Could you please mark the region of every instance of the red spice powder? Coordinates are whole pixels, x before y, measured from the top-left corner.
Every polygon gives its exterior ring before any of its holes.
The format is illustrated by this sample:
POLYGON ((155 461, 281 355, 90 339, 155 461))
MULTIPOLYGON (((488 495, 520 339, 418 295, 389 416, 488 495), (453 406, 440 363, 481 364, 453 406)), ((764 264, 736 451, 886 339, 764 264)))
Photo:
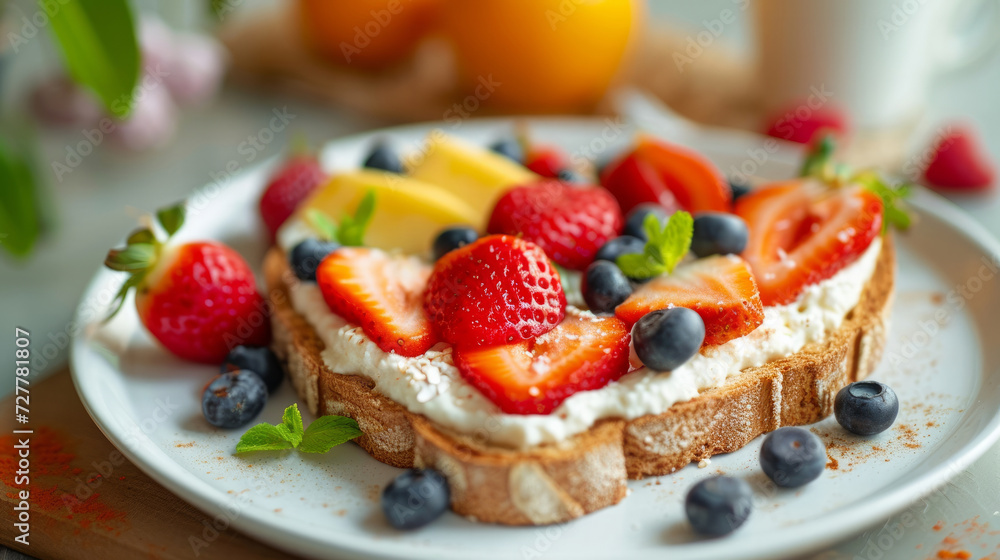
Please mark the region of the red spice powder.
MULTIPOLYGON (((71 521, 80 529, 99 528, 109 532, 120 531, 122 522, 126 521, 126 512, 111 508, 102 501, 98 493, 92 491, 82 500, 77 498, 75 493, 80 482, 76 476, 84 470, 70 465, 77 457, 67 449, 66 439, 54 429, 42 427, 30 435, 30 482, 27 488, 32 507, 71 521)), ((14 485, 19 458, 13 446, 17 443, 12 435, 0 436, 0 477, 7 488, 14 489, 5 493, 8 498, 16 500, 19 491, 25 489, 14 485)), ((98 475, 90 479, 90 483, 98 482, 105 483, 98 475)))
POLYGON ((941 531, 944 525, 944 521, 939 521, 931 528, 935 531, 941 531))

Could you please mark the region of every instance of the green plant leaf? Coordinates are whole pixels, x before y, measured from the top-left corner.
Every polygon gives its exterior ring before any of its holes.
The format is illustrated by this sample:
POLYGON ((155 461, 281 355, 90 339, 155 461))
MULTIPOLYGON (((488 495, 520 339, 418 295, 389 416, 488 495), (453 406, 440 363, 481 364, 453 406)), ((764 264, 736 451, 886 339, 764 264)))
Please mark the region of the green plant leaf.
POLYGON ((331 415, 321 417, 312 422, 305 431, 302 442, 298 447, 299 451, 310 453, 324 453, 336 446, 362 435, 360 428, 355 420, 341 416, 331 415))
POLYGON ((29 255, 38 239, 41 231, 41 227, 38 194, 38 186, 35 175, 26 157, 9 150, 7 144, 0 142, 0 204, 0 246, 16 257, 25 257, 29 255))
POLYGON ((251 428, 245 433, 242 436, 236 447, 236 453, 241 453, 257 451, 279 450, 292 448, 295 446, 291 442, 287 440, 277 427, 266 423, 261 423, 251 428))
POLYGON ((276 429, 282 434, 285 439, 291 443, 293 447, 297 447, 302 441, 304 431, 302 418, 296 404, 294 403, 286 408, 282 417, 282 423, 276 426, 276 429))
POLYGON ((173 236, 183 225, 185 218, 186 211, 185 204, 182 202, 174 206, 160 209, 156 212, 156 219, 169 237, 173 236))
POLYGON ((331 241, 337 240, 338 236, 338 229, 337 224, 330 219, 327 215, 320 211, 315 209, 309 209, 306 213, 305 218, 310 227, 320 235, 324 240, 331 241))
POLYGON ((353 216, 349 216, 345 215, 340 222, 337 240, 341 245, 348 246, 363 246, 364 235, 370 223, 374 213, 376 199, 375 190, 369 189, 365 194, 358 206, 353 216))
POLYGON ((693 233, 693 217, 688 212, 678 211, 671 215, 667 223, 661 227, 660 221, 652 214, 647 215, 643 223, 648 239, 642 254, 626 254, 618 257, 615 262, 627 277, 639 279, 643 279, 671 273, 690 249, 693 233))
POLYGON ((53 6, 47 10, 52 31, 61 48, 69 72, 77 82, 93 90, 110 113, 122 119, 130 113, 134 100, 133 94, 140 74, 140 58, 133 15, 128 0, 62 0, 45 4, 53 6))
POLYGON ((863 187, 876 195, 882 200, 884 211, 882 229, 883 234, 891 227, 904 231, 912 225, 912 213, 904 200, 912 194, 912 186, 905 184, 891 186, 881 175, 874 171, 864 171, 859 173, 852 179, 856 182, 860 183, 863 187))
POLYGON ((832 163, 832 157, 836 149, 836 142, 833 135, 827 134, 812 146, 804 161, 800 170, 799 176, 804 177, 813 177, 824 179, 830 171, 830 167, 832 163))

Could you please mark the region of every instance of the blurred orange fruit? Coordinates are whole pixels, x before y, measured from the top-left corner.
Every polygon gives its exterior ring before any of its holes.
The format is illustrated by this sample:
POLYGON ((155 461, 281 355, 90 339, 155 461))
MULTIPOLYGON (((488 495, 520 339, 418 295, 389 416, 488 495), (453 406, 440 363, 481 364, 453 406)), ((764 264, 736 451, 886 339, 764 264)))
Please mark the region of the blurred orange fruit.
POLYGON ((337 64, 368 69, 378 69, 392 64, 408 57, 434 24, 441 0, 299 0, 299 18, 308 46, 326 59, 337 64))
POLYGON ((440 12, 442 33, 453 43, 466 89, 477 94, 483 102, 495 107, 513 111, 546 112, 570 111, 589 108, 603 96, 627 53, 633 31, 645 7, 645 0, 444 0, 440 12))

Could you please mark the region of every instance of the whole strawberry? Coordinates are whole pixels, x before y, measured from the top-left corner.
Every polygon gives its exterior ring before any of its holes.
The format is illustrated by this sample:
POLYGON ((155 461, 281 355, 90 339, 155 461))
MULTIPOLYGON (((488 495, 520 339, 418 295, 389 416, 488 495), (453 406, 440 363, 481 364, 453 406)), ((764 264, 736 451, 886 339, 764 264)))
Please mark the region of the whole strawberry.
POLYGON ((938 139, 933 148, 933 154, 923 174, 924 182, 930 187, 947 192, 974 192, 988 190, 996 181, 996 167, 982 148, 972 129, 967 126, 951 126, 938 139))
POLYGON ((607 190, 599 187, 579 187, 556 181, 546 181, 536 184, 516 187, 505 193, 495 205, 488 226, 489 233, 520 235, 542 248, 554 262, 569 269, 584 270, 594 259, 599 249, 608 241, 618 236, 623 228, 624 221, 618 203, 607 190))
POLYGON ((451 251, 438 260, 428 282, 425 298, 425 310, 436 331, 443 340, 461 347, 478 347, 529 340, 556 327, 565 315, 566 301, 559 274, 541 249, 535 244, 513 236, 491 235, 451 251))
MULTIPOLYGON (((140 319, 149 332, 168 350, 182 359, 211 364, 220 364, 231 349, 241 345, 267 345, 270 340, 270 325, 266 302, 258 292, 252 271, 242 257, 232 249, 218 242, 205 241, 171 245, 160 241, 150 228, 136 230, 129 238, 125 249, 110 250, 104 264, 113 270, 128 272, 129 277, 116 296, 116 306, 112 315, 119 310, 129 289, 136 288, 135 302, 140 319)), ((184 217, 183 205, 157 212, 158 221, 169 238, 181 227, 184 217)))
POLYGON ((277 231, 303 201, 323 182, 326 177, 317 160, 313 156, 299 155, 291 158, 273 175, 259 202, 259 208, 261 216, 273 242, 277 231))

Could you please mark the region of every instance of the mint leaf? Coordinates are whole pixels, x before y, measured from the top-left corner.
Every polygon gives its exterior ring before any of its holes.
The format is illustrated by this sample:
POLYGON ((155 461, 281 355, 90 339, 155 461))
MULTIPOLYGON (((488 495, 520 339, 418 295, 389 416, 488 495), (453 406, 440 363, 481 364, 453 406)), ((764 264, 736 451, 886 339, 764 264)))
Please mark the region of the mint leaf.
POLYGON ((658 240, 660 243, 661 255, 668 273, 672 272, 677 265, 690 249, 693 233, 693 216, 686 211, 678 211, 672 215, 658 240))
POLYGON ((363 197, 353 215, 344 215, 341 219, 339 225, 328 216, 319 210, 311 209, 306 212, 305 219, 310 226, 326 240, 334 241, 344 246, 363 246, 364 236, 374 214, 376 195, 374 189, 369 189, 363 197))
POLYGON ((321 417, 312 422, 305 431, 302 441, 298 448, 301 452, 314 453, 324 453, 336 446, 362 435, 360 428, 355 420, 342 416, 330 415, 321 417))
POLYGON ((362 246, 364 235, 370 223, 374 213, 375 205, 375 190, 369 189, 365 194, 358 206, 353 216, 345 215, 341 221, 337 240, 341 245, 348 246, 362 246))
POLYGON ((75 80, 93 90, 110 112, 119 118, 124 118, 130 113, 135 98, 134 91, 139 78, 140 58, 133 17, 128 0, 62 0, 58 6, 46 10, 52 32, 60 46, 68 69, 75 80))
POLYGON ((327 215, 320 211, 315 209, 309 209, 306 213, 305 218, 308 224, 326 241, 335 241, 338 237, 338 226, 327 215))
POLYGON ((673 272, 677 265, 689 251, 693 234, 693 217, 688 212, 678 211, 671 215, 667 223, 662 228, 659 221, 654 214, 647 215, 643 223, 648 239, 642 254, 626 254, 618 257, 615 262, 627 277, 639 279, 643 279, 673 272))
POLYGON ((304 431, 302 417, 295 403, 285 409, 282 418, 282 423, 275 427, 287 441, 291 443, 293 447, 297 447, 302 441, 304 431))
POLYGON ((261 423, 249 429, 241 438, 236 447, 236 453, 241 453, 259 451, 279 450, 293 448, 294 446, 277 427, 266 423, 261 423))
POLYGON ((855 175, 854 180, 868 190, 876 195, 882 200, 884 209, 882 231, 883 235, 890 226, 904 231, 912 225, 913 218, 910 210, 904 201, 912 194, 912 186, 905 184, 891 186, 875 171, 866 171, 855 175))

